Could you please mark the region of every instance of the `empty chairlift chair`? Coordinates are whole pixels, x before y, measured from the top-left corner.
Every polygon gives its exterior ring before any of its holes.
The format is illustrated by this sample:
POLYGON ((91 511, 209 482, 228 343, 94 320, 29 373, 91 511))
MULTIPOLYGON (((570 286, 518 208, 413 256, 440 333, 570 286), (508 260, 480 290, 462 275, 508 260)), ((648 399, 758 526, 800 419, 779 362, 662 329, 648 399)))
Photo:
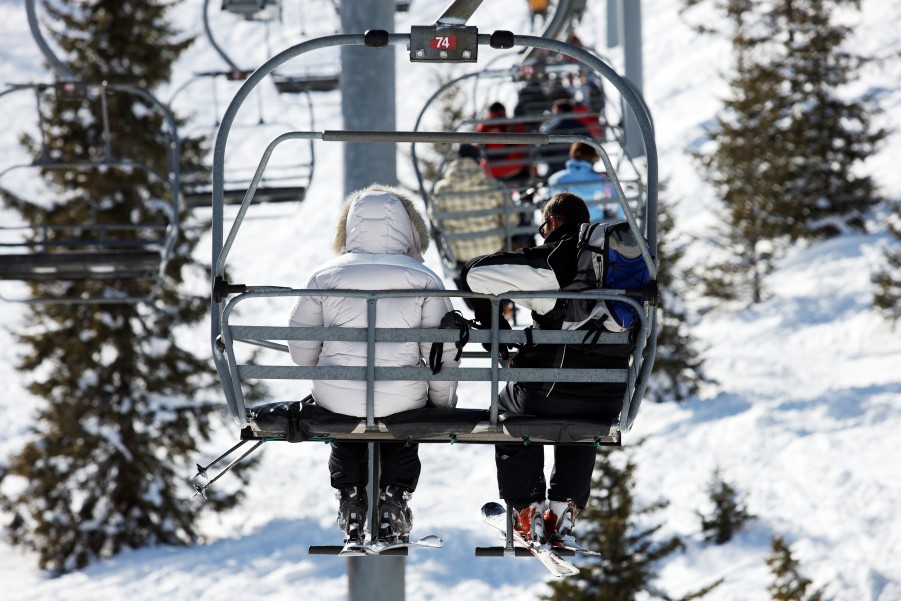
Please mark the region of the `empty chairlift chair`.
MULTIPOLYGON (((268 172, 261 178, 254 196, 254 203, 303 202, 315 169, 314 143, 310 140, 293 145, 277 164, 273 164, 268 172)), ((269 120, 267 113, 291 111, 291 119, 301 118, 312 129, 315 125, 314 106, 310 93, 301 93, 296 102, 280 103, 278 107, 267 106, 262 102, 258 102, 258 114, 244 123, 235 125, 234 129, 251 138, 264 140, 276 134, 293 129, 285 120, 269 120)), ((218 70, 200 72, 180 86, 167 104, 172 107, 184 92, 199 82, 209 82, 211 91, 208 100, 204 96, 202 119, 210 118, 210 125, 196 125, 186 132, 183 137, 194 135, 213 135, 219 124, 220 114, 219 97, 224 80, 234 86, 248 77, 249 73, 245 71, 218 70)), ((180 180, 182 201, 188 209, 208 208, 212 207, 212 188, 209 170, 182 173, 180 180)), ((251 181, 250 169, 230 163, 224 191, 224 205, 240 205, 251 181)), ((202 114, 195 107, 193 113, 202 114)))
POLYGON ((54 84, 34 84, 14 85, 0 95, 8 99, 18 92, 34 93, 38 127, 32 141, 37 150, 34 160, 7 165, 0 172, 0 190, 10 204, 32 221, 0 228, 0 279, 49 284, 60 282, 52 294, 6 299, 37 303, 136 302, 151 297, 159 285, 166 264, 171 257, 179 228, 177 205, 178 165, 176 124, 170 112, 145 90, 129 85, 65 82, 54 84), (144 172, 149 185, 162 192, 159 198, 135 199, 136 205, 106 206, 109 200, 85 198, 74 213, 80 215, 77 222, 57 215, 53 208, 60 192, 51 187, 38 193, 40 197, 35 198, 20 190, 24 182, 41 181, 41 174, 54 174, 59 182, 76 181, 84 177, 126 181, 134 171, 144 172), (156 170, 137 159, 116 155, 112 149, 123 147, 116 140, 116 124, 108 108, 115 101, 140 102, 162 114, 167 157, 162 169, 156 170), (92 123, 98 124, 92 135, 98 144, 91 148, 77 147, 72 156, 66 156, 67 144, 49 146, 53 139, 44 109, 50 101, 70 103, 84 112, 93 112, 92 123), (107 281, 90 293, 81 286, 62 282, 107 281))
MULTIPOLYGON (((293 94, 317 92, 330 92, 338 89, 340 82, 340 70, 334 66, 319 66, 315 68, 306 67, 296 72, 272 72, 271 76, 278 92, 282 94, 293 94)), ((247 20, 268 22, 281 21, 281 5, 275 0, 224 0, 222 7, 225 11, 242 16, 247 20)), ((214 49, 233 71, 244 71, 237 66, 230 53, 217 42, 209 18, 209 5, 211 0, 204 0, 203 9, 203 19, 206 36, 214 49)), ((268 39, 269 29, 266 33, 268 39)))
POLYGON ((280 15, 280 9, 278 0, 222 0, 222 10, 238 15, 248 20, 272 21, 278 19, 280 15))

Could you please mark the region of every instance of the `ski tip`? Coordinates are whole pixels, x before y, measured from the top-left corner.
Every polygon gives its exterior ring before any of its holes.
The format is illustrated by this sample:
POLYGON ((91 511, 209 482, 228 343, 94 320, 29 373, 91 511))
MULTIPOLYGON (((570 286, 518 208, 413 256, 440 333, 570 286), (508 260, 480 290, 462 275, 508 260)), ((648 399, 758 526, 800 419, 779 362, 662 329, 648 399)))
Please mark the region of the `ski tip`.
POLYGON ((506 508, 499 503, 495 502, 488 502, 483 505, 481 509, 482 515, 487 516, 495 516, 499 515, 506 514, 506 508))
POLYGON ((426 535, 417 541, 418 545, 433 547, 438 548, 443 547, 443 539, 436 535, 426 535))

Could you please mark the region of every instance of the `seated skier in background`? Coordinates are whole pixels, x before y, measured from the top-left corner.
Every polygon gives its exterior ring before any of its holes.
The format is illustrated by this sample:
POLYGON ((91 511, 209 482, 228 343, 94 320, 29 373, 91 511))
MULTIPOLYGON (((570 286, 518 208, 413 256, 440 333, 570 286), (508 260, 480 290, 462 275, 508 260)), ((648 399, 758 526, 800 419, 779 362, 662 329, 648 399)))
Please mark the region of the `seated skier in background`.
POLYGON ((588 205, 590 222, 626 220, 624 211, 617 201, 613 185, 605 174, 594 171, 593 166, 599 159, 599 154, 592 145, 576 142, 571 145, 569 154, 570 158, 565 164, 565 168, 551 175, 544 189, 547 197, 566 192, 580 196, 588 205))
MULTIPOLYGON (((514 510, 514 528, 526 541, 549 542, 557 546, 578 544, 573 535, 575 518, 588 502, 596 450, 589 446, 554 445, 554 465, 548 488, 544 474, 544 451, 541 445, 520 444, 496 444, 495 453, 499 493, 514 510)), ((539 234, 546 239, 543 245, 511 252, 501 252, 474 259, 467 264, 462 273, 463 289, 475 292, 506 295, 515 291, 561 290, 577 276, 577 246, 580 224, 589 222, 589 209, 578 195, 563 193, 555 196, 544 206, 539 234)), ((553 417, 580 417, 611 421, 620 414, 625 387, 623 383, 533 382, 508 382, 500 392, 498 400, 500 409, 508 413, 553 417)), ((510 361, 510 368, 626 369, 633 348, 629 345, 567 345, 537 344, 522 348, 510 361)), ((566 302, 561 299, 519 299, 518 303, 532 309, 533 329, 558 330, 563 326, 566 302)), ((490 324, 490 305, 475 307, 476 320, 490 324)))
MULTIPOLYGON (((556 135, 567 135, 590 136, 589 128, 573 115, 573 106, 571 101, 564 98, 553 102, 552 113, 553 117, 541 127, 541 132, 556 135)), ((539 151, 542 161, 548 165, 546 175, 549 176, 565 168, 565 164, 569 157, 570 144, 562 143, 554 143, 541 146, 539 151)))
POLYGON ((495 214, 461 217, 448 217, 437 221, 442 234, 451 234, 495 231, 500 233, 468 238, 450 239, 447 244, 456 262, 457 270, 454 280, 459 288, 459 271, 467 261, 475 257, 505 249, 506 242, 504 232, 505 220, 503 212, 505 197, 503 186, 486 174, 480 165, 481 154, 478 147, 470 144, 460 144, 456 158, 449 165, 443 177, 436 183, 432 193, 433 202, 430 206, 432 213, 446 213, 493 209, 499 211, 495 214))
MULTIPOLYGON (((527 149, 521 145, 512 145, 489 143, 482 148, 482 166, 488 175, 495 179, 503 182, 511 187, 521 186, 528 182, 532 175, 532 167, 527 155, 527 149)), ((476 132, 483 133, 525 133, 527 129, 520 123, 509 123, 505 106, 499 102, 493 102, 489 107, 485 120, 480 122, 476 126, 476 132)))
MULTIPOLYGON (((427 225, 409 198, 396 189, 376 184, 349 195, 336 227, 335 246, 340 255, 318 268, 307 281, 305 289, 346 289, 369 290, 394 289, 443 290, 442 280, 423 264, 422 254, 430 245, 427 225)), ((412 514, 407 504, 417 484, 421 469, 417 445, 380 444, 381 468, 378 516, 377 539, 389 542, 407 541, 412 525, 412 514)), ((331 486, 338 490, 339 506, 338 523, 344 532, 345 544, 362 545, 367 511, 368 443, 334 442, 331 447, 329 465, 331 486)), ((380 381, 375 383, 375 418, 425 406, 454 407, 456 403, 456 382, 424 381, 380 381)), ((289 322, 291 327, 367 327, 367 299, 329 296, 301 296, 295 304, 289 322)), ((437 328, 443 316, 453 308, 448 298, 424 297, 379 299, 375 326, 382 328, 437 328)), ((367 356, 366 342, 290 340, 288 344, 292 360, 299 365, 366 366, 367 356)), ((366 417, 366 381, 315 380, 312 385, 312 396, 318 405, 337 414, 366 417)), ((428 362, 431 343, 376 343, 375 366, 416 367, 428 362)), ((442 358, 446 365, 456 367, 454 346, 448 344, 442 358)))

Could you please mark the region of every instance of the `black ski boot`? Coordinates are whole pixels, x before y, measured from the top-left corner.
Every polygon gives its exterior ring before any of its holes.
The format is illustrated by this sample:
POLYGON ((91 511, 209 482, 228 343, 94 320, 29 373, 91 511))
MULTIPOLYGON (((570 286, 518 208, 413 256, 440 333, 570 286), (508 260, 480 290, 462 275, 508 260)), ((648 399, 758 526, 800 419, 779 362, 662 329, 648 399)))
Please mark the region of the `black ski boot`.
POLYGON ((409 542, 409 535, 412 528, 412 513, 407 503, 412 496, 411 492, 402 487, 394 485, 390 485, 380 490, 379 501, 379 511, 378 540, 390 543, 409 542))
POLYGON ((364 530, 368 505, 365 487, 355 486, 342 489, 338 492, 339 508, 337 523, 344 533, 344 543, 363 547, 365 535, 364 530))

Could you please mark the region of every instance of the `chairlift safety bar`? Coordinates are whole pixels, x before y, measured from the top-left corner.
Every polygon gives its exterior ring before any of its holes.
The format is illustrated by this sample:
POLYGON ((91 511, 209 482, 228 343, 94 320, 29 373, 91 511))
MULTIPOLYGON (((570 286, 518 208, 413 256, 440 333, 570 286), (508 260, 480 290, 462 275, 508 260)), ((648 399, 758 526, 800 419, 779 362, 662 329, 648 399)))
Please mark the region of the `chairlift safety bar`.
MULTIPOLYGON (((502 298, 498 296, 452 290, 311 290, 261 287, 238 295, 228 302, 222 314, 222 345, 215 351, 216 355, 225 354, 229 384, 223 386, 232 416, 245 427, 247 408, 241 387, 242 378, 276 379, 363 380, 367 381, 367 427, 375 428, 373 391, 375 380, 491 381, 492 390, 490 406, 491 425, 496 427, 498 416, 497 395, 500 381, 623 382, 627 390, 620 420, 625 422, 636 394, 643 394, 642 365, 633 364, 629 369, 514 368, 498 367, 499 343, 525 343, 525 334, 520 330, 500 330, 497 309, 502 298), (484 298, 494 305, 491 330, 472 330, 469 335, 470 343, 490 343, 491 364, 488 368, 460 367, 444 367, 438 375, 425 367, 375 367, 374 344, 382 342, 455 342, 459 334, 456 330, 430 329, 376 328, 376 307, 378 299, 417 297, 484 298), (366 299, 369 310, 366 328, 324 327, 310 328, 296 327, 231 325, 230 320, 236 305, 254 298, 318 296, 366 299), (241 364, 234 354, 234 342, 269 342, 273 340, 343 340, 366 342, 369 346, 366 366, 355 367, 333 366, 292 366, 241 364)), ((607 290, 586 292, 517 292, 511 295, 517 298, 583 298, 587 295, 600 299, 623 301, 632 306, 638 316, 640 324, 635 333, 635 357, 643 357, 650 330, 650 322, 641 304, 623 292, 607 290)), ((534 330, 531 335, 536 343, 582 343, 586 331, 550 331, 534 330)), ((630 334, 602 333, 601 344, 627 344, 630 334)))

